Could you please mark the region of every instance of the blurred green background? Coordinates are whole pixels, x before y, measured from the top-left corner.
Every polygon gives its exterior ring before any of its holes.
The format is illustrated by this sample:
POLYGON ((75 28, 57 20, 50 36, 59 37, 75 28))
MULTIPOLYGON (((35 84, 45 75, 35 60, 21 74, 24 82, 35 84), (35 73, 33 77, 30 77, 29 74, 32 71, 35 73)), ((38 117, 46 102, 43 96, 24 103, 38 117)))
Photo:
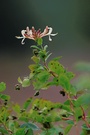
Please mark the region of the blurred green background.
MULTIPOLYGON (((52 42, 49 42, 47 37, 44 38, 45 44, 48 44, 49 48, 48 49, 53 53, 51 57, 63 56, 62 60, 61 61, 64 66, 69 70, 73 70, 72 67, 73 64, 78 61, 90 61, 90 0, 8 0, 6 1, 4 0, 0 2, 0 82, 2 81, 6 82, 7 86, 7 90, 6 93, 11 94, 13 100, 21 102, 27 98, 28 96, 32 96, 34 92, 32 90, 33 88, 31 87, 27 89, 23 89, 19 91, 18 92, 14 90, 14 87, 17 82, 17 80, 18 76, 23 77, 28 75, 29 73, 28 65, 31 63, 32 49, 31 51, 30 46, 35 43, 34 42, 29 40, 25 40, 26 44, 25 45, 21 45, 21 41, 15 38, 16 35, 21 35, 21 30, 26 28, 28 25, 30 28, 33 26, 37 29, 41 28, 42 32, 47 25, 52 27, 53 29, 53 33, 59 32, 58 33, 58 35, 54 37, 52 42)), ((44 92, 41 93, 41 97, 47 95, 46 98, 49 99, 57 101, 59 98, 58 92, 54 91, 59 88, 53 87, 53 89, 48 92, 44 93, 44 92), (56 96, 52 97, 54 93, 56 96)))

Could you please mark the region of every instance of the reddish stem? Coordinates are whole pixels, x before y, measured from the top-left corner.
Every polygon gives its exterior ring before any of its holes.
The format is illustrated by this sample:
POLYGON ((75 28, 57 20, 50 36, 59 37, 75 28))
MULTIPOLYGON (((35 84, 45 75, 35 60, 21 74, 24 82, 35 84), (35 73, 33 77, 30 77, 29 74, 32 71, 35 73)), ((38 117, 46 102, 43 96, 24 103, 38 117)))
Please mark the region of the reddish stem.
POLYGON ((84 110, 82 106, 81 107, 83 114, 82 119, 86 124, 87 127, 90 128, 90 125, 86 119, 86 115, 84 110))

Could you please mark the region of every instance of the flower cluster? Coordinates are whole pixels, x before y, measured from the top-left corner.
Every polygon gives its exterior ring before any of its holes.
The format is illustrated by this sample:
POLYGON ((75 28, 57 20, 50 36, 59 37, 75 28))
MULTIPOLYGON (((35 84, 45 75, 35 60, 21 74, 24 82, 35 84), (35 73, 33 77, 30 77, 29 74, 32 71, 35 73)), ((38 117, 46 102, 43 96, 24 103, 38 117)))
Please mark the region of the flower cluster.
POLYGON ((21 43, 24 44, 25 42, 24 43, 25 38, 31 39, 35 41, 39 38, 41 38, 45 36, 49 36, 49 41, 52 41, 51 36, 54 36, 58 34, 56 33, 57 34, 52 34, 52 30, 54 30, 50 27, 46 26, 46 27, 42 33, 40 30, 40 29, 36 31, 34 27, 33 26, 30 30, 29 27, 26 27, 26 30, 22 30, 21 32, 22 36, 20 37, 21 36, 16 36, 16 38, 21 39, 22 39, 21 43))

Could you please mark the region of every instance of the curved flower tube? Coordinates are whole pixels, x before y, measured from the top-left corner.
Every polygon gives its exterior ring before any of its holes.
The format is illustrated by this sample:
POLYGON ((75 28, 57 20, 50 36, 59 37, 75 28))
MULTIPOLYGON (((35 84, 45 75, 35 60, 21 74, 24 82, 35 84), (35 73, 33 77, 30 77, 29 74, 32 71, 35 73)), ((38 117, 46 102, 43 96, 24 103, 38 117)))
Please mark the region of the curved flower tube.
POLYGON ((42 33, 41 33, 40 29, 36 31, 34 27, 31 28, 33 29, 29 29, 29 27, 26 27, 26 30, 22 30, 21 32, 22 36, 20 37, 21 36, 16 36, 16 38, 21 39, 22 39, 21 43, 24 44, 25 44, 24 40, 26 39, 24 38, 32 39, 30 40, 35 40, 35 41, 39 38, 41 38, 45 36, 49 36, 49 41, 53 41, 52 40, 51 36, 54 36, 58 34, 56 33, 57 34, 52 34, 53 29, 50 27, 46 26, 46 27, 42 33))

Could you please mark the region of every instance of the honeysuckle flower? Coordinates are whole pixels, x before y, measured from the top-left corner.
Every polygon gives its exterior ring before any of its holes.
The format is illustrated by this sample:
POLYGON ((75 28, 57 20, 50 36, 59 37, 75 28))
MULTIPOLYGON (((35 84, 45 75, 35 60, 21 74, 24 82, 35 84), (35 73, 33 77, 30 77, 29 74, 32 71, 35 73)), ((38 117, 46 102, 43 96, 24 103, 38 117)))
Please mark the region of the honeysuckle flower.
POLYGON ((52 34, 53 29, 50 27, 46 26, 46 27, 42 33, 41 33, 40 29, 36 31, 34 27, 31 28, 33 29, 29 29, 29 27, 26 27, 26 30, 22 30, 21 32, 22 36, 20 37, 21 36, 16 36, 16 38, 21 39, 22 39, 21 43, 24 44, 25 42, 24 43, 25 38, 32 39, 30 40, 35 40, 36 42, 36 40, 45 36, 49 36, 49 41, 52 41, 51 35, 52 36, 58 35, 56 34, 58 33, 52 34))

